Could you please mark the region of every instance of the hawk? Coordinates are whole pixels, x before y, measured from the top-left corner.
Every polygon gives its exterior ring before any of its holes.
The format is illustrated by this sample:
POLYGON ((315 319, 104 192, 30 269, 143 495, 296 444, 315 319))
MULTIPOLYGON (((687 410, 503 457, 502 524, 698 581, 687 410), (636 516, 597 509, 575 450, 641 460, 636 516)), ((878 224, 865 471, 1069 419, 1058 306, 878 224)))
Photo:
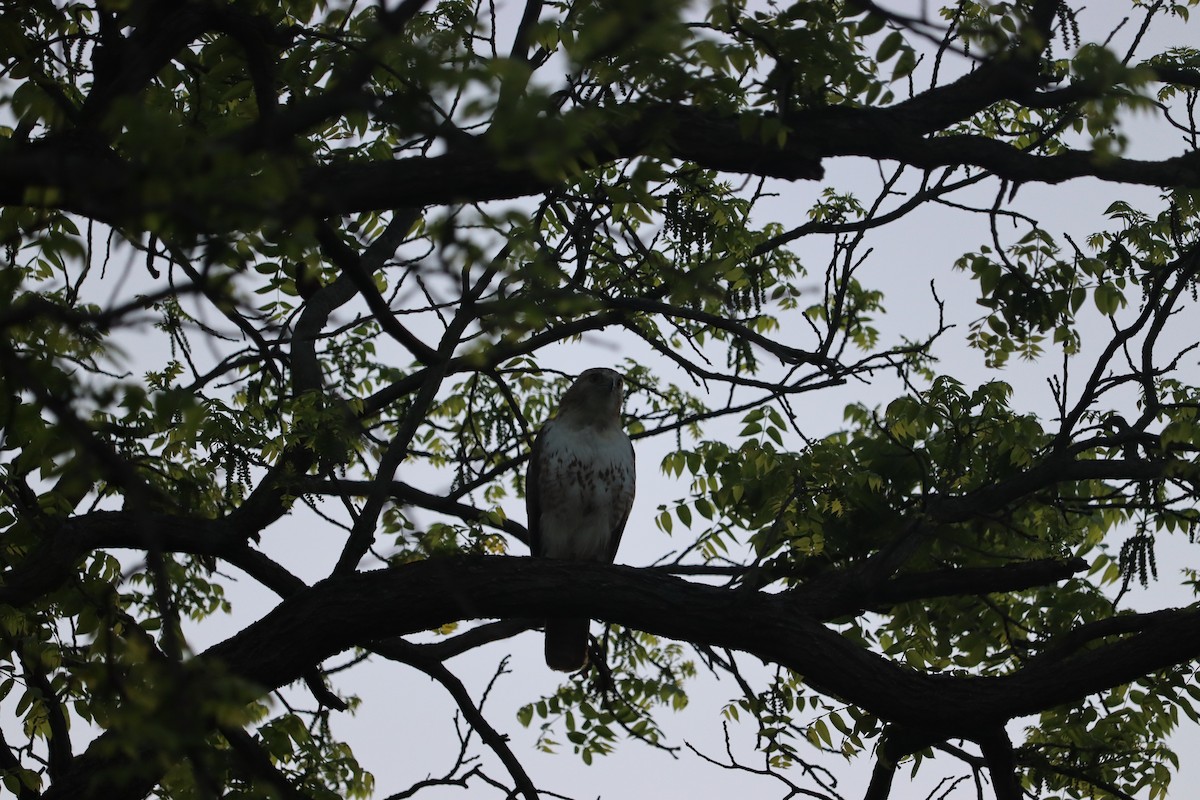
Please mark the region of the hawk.
MULTIPOLYGON (((620 414, 623 396, 622 375, 608 368, 594 368, 584 371, 562 396, 557 413, 544 425, 535 440, 528 467, 526 495, 531 551, 534 556, 612 563, 632 506, 635 488, 635 457, 630 439, 621 427, 620 414)), ((588 618, 549 619, 545 626, 545 656, 548 667, 571 673, 587 665, 588 618)))

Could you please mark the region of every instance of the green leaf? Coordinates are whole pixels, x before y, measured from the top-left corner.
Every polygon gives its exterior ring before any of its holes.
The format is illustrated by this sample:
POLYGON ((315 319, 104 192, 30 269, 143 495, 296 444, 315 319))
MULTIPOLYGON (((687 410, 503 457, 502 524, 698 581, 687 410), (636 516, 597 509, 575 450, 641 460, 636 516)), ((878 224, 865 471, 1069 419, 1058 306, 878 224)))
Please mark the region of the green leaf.
POLYGON ((869 36, 881 30, 886 23, 886 18, 882 15, 873 12, 867 14, 864 18, 857 23, 856 34, 860 37, 864 37, 869 36))
POLYGON ((883 40, 878 49, 876 55, 876 60, 880 63, 886 62, 898 53, 905 41, 903 36, 900 31, 893 31, 883 40))

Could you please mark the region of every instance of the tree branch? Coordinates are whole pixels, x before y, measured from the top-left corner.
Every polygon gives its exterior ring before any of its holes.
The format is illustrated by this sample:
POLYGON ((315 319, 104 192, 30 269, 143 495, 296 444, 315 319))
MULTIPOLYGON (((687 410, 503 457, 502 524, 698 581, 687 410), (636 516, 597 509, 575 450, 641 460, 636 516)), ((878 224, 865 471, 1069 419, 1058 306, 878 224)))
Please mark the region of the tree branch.
POLYGON ((425 652, 399 639, 377 644, 373 649, 381 655, 393 660, 407 664, 425 673, 442 685, 450 694, 468 722, 488 747, 497 755, 515 782, 517 792, 527 800, 538 800, 538 791, 507 743, 507 737, 499 733, 485 718, 480 707, 476 705, 466 688, 458 678, 445 667, 441 661, 429 660, 425 652))
POLYGON ((300 678, 304 667, 356 645, 430 629, 462 619, 556 616, 589 616, 673 638, 748 652, 803 674, 811 685, 890 721, 970 737, 982 727, 1072 701, 1200 655, 1200 610, 1181 612, 1173 625, 1156 627, 1047 665, 1031 664, 1000 677, 922 675, 851 643, 808 615, 802 593, 761 594, 700 585, 631 568, 521 558, 487 557, 428 560, 392 569, 329 579, 301 592, 234 637, 210 649, 203 657, 223 661, 234 673, 269 689, 300 678))
MULTIPOLYGON (((1070 702, 1200 656, 1200 610, 1181 611, 1173 621, 1050 663, 1030 663, 1007 675, 983 677, 917 673, 849 641, 808 615, 802 592, 748 593, 688 582, 627 567, 509 557, 468 557, 417 562, 396 568, 336 577, 297 592, 260 620, 200 656, 266 692, 301 678, 315 664, 355 646, 372 648, 382 640, 436 628, 453 621, 484 618, 521 619, 550 616, 591 616, 671 638, 747 652, 802 674, 810 685, 887 720, 944 738, 974 738, 990 726, 1070 702)), ((100 795, 90 793, 85 775, 106 769, 107 753, 118 752, 119 734, 106 733, 72 763, 72 768, 45 794, 45 800, 70 796, 133 800, 153 785, 154 775, 130 775, 100 795)))
POLYGON ((1003 726, 998 726, 975 739, 980 746, 995 788, 996 800, 1022 800, 1022 793, 1012 744, 1003 726))

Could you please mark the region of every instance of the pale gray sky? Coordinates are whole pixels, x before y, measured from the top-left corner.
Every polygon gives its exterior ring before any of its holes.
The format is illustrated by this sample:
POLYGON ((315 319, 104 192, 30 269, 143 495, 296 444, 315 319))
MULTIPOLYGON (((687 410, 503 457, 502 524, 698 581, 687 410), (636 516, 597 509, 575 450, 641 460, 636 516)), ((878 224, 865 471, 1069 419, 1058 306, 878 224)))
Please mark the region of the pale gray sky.
MULTIPOLYGON (((478 698, 504 655, 513 650, 507 673, 498 680, 484 711, 494 726, 511 737, 512 746, 539 787, 576 797, 632 798, 683 795, 703 800, 733 796, 782 797, 787 791, 776 781, 710 766, 682 747, 687 742, 713 758, 725 760, 720 707, 739 692, 703 677, 692 686, 690 707, 677 714, 662 711, 660 718, 678 757, 628 741, 613 755, 586 766, 565 747, 557 757, 535 752, 536 729, 524 729, 515 720, 518 707, 553 690, 562 676, 544 667, 540 635, 529 631, 511 642, 493 644, 449 662, 478 698)), ((933 278, 954 328, 939 349, 942 370, 971 385, 998 377, 1015 386, 1015 406, 1049 416, 1052 409, 1044 378, 1059 365, 1052 357, 1037 365, 1014 361, 1001 373, 983 367, 981 356, 961 346, 966 327, 983 310, 975 304, 976 285, 950 268, 956 257, 989 241, 985 217, 944 208, 925 208, 871 236, 872 253, 860 277, 885 291, 888 314, 878 321, 886 336, 928 334, 937 310, 928 290, 933 278)), ((348 740, 362 764, 377 777, 377 798, 384 798, 431 774, 440 775, 452 762, 459 744, 452 723, 453 703, 439 686, 410 669, 383 661, 358 666, 338 676, 337 687, 360 694, 366 702, 355 716, 334 714, 334 728, 348 740)), ((1153 205, 1157 191, 1081 181, 1060 187, 1025 186, 1018 196, 1019 204, 1054 234, 1070 233, 1080 242, 1092 231, 1110 227, 1102 212, 1114 198, 1153 205)), ((659 504, 688 495, 686 482, 666 478, 657 466, 674 441, 665 439, 638 442, 639 493, 617 561, 642 566, 687 543, 684 532, 669 538, 653 525, 659 504)), ((312 514, 301 509, 265 532, 262 547, 310 583, 326 576, 341 550, 342 536, 312 514)), ((821 184, 772 182, 780 196, 760 204, 757 220, 776 219, 787 227, 797 225, 823 185, 860 191, 865 200, 879 183, 874 162, 849 159, 826 163, 827 177, 821 184)), ((613 365, 631 355, 670 374, 675 368, 628 338, 606 333, 588 336, 585 346, 555 349, 541 357, 545 364, 575 373, 588 366, 613 365)), ((883 377, 870 387, 857 384, 807 395, 803 400, 806 435, 819 436, 842 426, 842 409, 848 402, 885 403, 898 392, 897 381, 883 377)), ((228 586, 235 611, 226 619, 213 619, 189 632, 189 642, 196 653, 242 628, 275 604, 274 596, 245 579, 228 586)), ((1159 548, 1160 582, 1148 590, 1134 589, 1128 602, 1139 609, 1190 602, 1175 586, 1178 565, 1197 562, 1194 548, 1166 538, 1159 548)), ((1149 115, 1131 120, 1132 154, 1158 158, 1181 150, 1171 131, 1149 115)), ((943 756, 922 766, 919 779, 909 787, 900 773, 893 798, 924 798, 944 776, 961 774, 957 763, 943 756)), ((869 778, 873 759, 864 756, 849 766, 830 760, 844 798, 860 798, 869 778)), ((1187 798, 1185 787, 1200 785, 1200 768, 1185 757, 1200 748, 1200 733, 1192 728, 1174 742, 1185 763, 1171 798, 1187 798)), ((1114 25, 1113 5, 1101 3, 1080 15, 1083 38, 1114 25)), ((756 766, 753 725, 730 725, 734 750, 746 764, 756 766)), ((1143 52, 1160 50, 1159 42, 1186 41, 1182 26, 1158 25, 1143 52)), ((829 244, 818 241, 797 245, 819 279, 829 244)), ((705 426, 709 438, 732 438, 738 429, 736 419, 705 426)), ((990 204, 996 185, 990 182, 959 201, 990 204)), ((885 3, 886 7, 914 14, 927 4, 914 1, 885 3)), ((404 479, 436 488, 441 476, 404 474, 404 479)), ((500 3, 499 25, 512 27, 513 2, 500 3)), ((444 788, 420 793, 429 798, 462 796, 462 789, 444 788)), ((484 751, 484 763, 490 775, 507 777, 494 757, 484 751)), ((514 497, 505 507, 510 516, 523 520, 524 510, 514 497)), ((967 781, 951 798, 974 797, 974 785, 967 781)), ((135 357, 149 356, 144 341, 130 340, 135 357)), ((4 719, 10 719, 16 695, 0 703, 4 719)), ((1113 41, 1127 43, 1136 28, 1131 22, 1113 41)), ((1097 337, 1106 333, 1099 317, 1088 328, 1097 337)), ((753 660, 743 656, 744 667, 753 674, 753 660)), ((784 340, 795 331, 786 327, 779 335, 784 340)), ((300 705, 311 705, 299 689, 300 705)), ((1087 349, 1077 360, 1088 363, 1087 349)))

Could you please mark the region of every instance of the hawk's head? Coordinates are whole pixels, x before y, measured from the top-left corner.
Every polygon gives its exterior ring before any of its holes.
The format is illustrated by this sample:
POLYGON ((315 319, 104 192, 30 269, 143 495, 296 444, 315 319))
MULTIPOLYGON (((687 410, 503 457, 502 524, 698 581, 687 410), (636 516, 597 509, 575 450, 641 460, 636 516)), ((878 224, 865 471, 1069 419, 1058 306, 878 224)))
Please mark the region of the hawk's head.
POLYGON ((561 399, 560 416, 571 416, 579 420, 605 424, 619 423, 621 405, 623 398, 623 378, 620 373, 608 368, 592 368, 582 372, 561 399))

